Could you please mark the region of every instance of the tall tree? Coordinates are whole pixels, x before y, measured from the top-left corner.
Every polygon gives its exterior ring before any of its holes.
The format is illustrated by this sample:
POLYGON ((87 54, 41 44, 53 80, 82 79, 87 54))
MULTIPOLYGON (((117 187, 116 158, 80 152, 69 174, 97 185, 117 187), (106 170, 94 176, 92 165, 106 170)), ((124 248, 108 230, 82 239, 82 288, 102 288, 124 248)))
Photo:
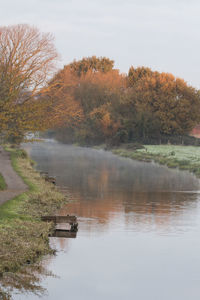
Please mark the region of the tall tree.
MULTIPOLYGON (((56 119, 61 121, 59 127, 73 128, 74 133, 79 140, 88 142, 96 140, 101 140, 113 135, 119 126, 119 123, 113 111, 112 105, 117 102, 120 97, 120 91, 125 89, 126 79, 119 72, 118 70, 113 70, 106 72, 90 70, 80 76, 69 67, 66 67, 59 72, 51 82, 53 88, 50 88, 49 97, 51 97, 55 108, 53 115, 58 117, 56 119), (62 116, 58 111, 63 110, 62 116), (59 110, 57 110, 59 103, 61 105, 59 110)), ((55 123, 53 126, 58 127, 55 123)), ((67 128, 67 134, 69 131, 67 128)))
MULTIPOLYGON (((7 134, 15 129, 17 135, 17 123, 18 125, 23 118, 28 126, 24 126, 24 131, 26 131, 28 127, 34 130, 35 124, 31 121, 34 118, 30 118, 30 112, 24 115, 25 111, 31 106, 26 102, 37 101, 34 97, 38 92, 47 82, 55 66, 55 61, 57 57, 57 53, 53 41, 52 35, 48 33, 40 33, 38 29, 34 27, 25 24, 10 26, 0 28, 0 131, 7 134)), ((33 108, 32 114, 36 113, 33 108)))
MULTIPOLYGON (((198 91, 190 86, 183 80, 179 78, 175 78, 172 74, 166 73, 153 72, 148 69, 145 71, 136 69, 135 74, 140 73, 136 80, 129 80, 129 85, 132 90, 132 100, 138 111, 148 112, 153 115, 160 122, 160 130, 162 134, 172 135, 181 135, 186 134, 200 121, 200 97, 198 91)), ((136 78, 132 71, 131 78, 136 78)))

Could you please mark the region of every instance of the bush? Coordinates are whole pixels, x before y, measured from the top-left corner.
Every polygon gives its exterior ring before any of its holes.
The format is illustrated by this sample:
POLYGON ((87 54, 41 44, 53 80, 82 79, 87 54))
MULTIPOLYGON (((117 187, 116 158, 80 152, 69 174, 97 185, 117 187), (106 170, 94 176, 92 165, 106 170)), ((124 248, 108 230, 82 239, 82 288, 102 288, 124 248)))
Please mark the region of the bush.
POLYGON ((17 151, 17 157, 21 158, 25 158, 23 159, 28 158, 28 156, 25 150, 21 149, 20 149, 18 150, 17 151))

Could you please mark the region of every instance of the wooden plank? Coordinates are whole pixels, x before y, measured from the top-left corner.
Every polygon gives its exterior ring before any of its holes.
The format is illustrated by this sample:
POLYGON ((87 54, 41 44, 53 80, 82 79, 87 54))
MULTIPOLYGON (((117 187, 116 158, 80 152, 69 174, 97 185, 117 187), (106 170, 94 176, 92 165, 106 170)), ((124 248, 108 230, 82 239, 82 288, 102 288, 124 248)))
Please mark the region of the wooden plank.
POLYGON ((68 215, 66 216, 42 216, 42 221, 51 222, 53 222, 57 224, 60 223, 68 223, 72 224, 77 223, 77 218, 76 216, 72 216, 68 215))
POLYGON ((52 235, 50 236, 52 237, 67 238, 76 238, 77 234, 77 232, 69 231, 71 230, 56 229, 52 235))

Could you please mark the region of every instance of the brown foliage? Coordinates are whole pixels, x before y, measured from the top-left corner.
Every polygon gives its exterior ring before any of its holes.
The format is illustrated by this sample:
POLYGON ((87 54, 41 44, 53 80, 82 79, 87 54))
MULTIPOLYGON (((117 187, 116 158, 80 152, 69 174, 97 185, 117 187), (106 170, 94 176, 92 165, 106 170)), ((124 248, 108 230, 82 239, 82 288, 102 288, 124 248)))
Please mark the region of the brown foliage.
POLYGON ((11 26, 0 27, 0 121, 0 131, 7 135, 22 135, 29 130, 37 130, 41 128, 41 122, 35 127, 36 123, 35 120, 39 121, 40 110, 40 106, 34 97, 37 93, 46 83, 54 68, 54 62, 57 57, 57 53, 54 46, 52 35, 47 33, 40 33, 38 29, 24 24, 11 26))
POLYGON ((23 91, 31 90, 31 95, 36 92, 45 84, 46 84, 49 77, 54 69, 54 64, 57 54, 53 42, 53 38, 51 34, 47 33, 40 33, 38 29, 25 24, 4 27, 0 27, 0 72, 1 76, 0 83, 0 98, 3 102, 7 100, 9 101, 12 99, 16 102, 16 98, 20 96, 23 91))
POLYGON ((161 133, 166 134, 185 134, 189 132, 199 120, 200 104, 200 98, 198 92, 193 88, 187 85, 185 81, 179 78, 175 78, 172 74, 166 73, 153 72, 148 69, 146 71, 139 69, 140 70, 135 69, 136 74, 134 74, 133 69, 129 79, 129 84, 132 90, 132 100, 136 105, 138 111, 148 112, 154 115, 159 121, 161 125, 161 133), (137 76, 139 72, 140 76, 137 76))
POLYGON ((80 77, 81 76, 85 74, 89 71, 93 73, 98 72, 105 73, 109 72, 113 69, 114 63, 114 61, 109 59, 105 57, 99 57, 94 56, 90 57, 85 57, 82 59, 78 61, 74 61, 66 67, 69 68, 75 74, 80 77))
MULTIPOLYGON (((119 91, 125 87, 125 78, 119 74, 118 70, 113 70, 109 72, 94 72, 90 70, 85 74, 79 76, 72 71, 70 67, 65 67, 62 71, 58 73, 50 83, 49 90, 45 95, 52 103, 48 112, 48 116, 46 120, 49 119, 52 127, 81 127, 83 132, 84 132, 83 128, 89 123, 97 129, 105 134, 110 134, 115 126, 113 124, 113 119, 110 110, 110 104, 113 100, 114 96, 119 91)), ((86 131, 88 131, 87 127, 86 131)))
POLYGON ((73 141, 86 142, 87 144, 91 142, 105 142, 105 140, 128 141, 134 139, 151 137, 159 139, 161 135, 183 135, 188 133, 199 120, 200 100, 200 94, 193 88, 187 85, 182 79, 176 78, 171 74, 155 72, 148 68, 143 67, 137 68, 131 67, 128 76, 121 75, 118 70, 112 69, 106 72, 89 65, 93 59, 84 60, 72 63, 59 72, 51 82, 49 96, 53 101, 53 109, 51 114, 52 127, 68 128, 66 131, 69 135, 69 128, 71 131, 70 137, 74 136, 73 141), (77 70, 84 71, 77 74, 77 70))
POLYGON ((69 70, 71 69, 65 69, 65 72, 62 72, 56 75, 49 85, 47 91, 45 90, 41 97, 42 101, 45 101, 49 104, 45 112, 44 110, 44 120, 47 128, 60 128, 69 126, 72 127, 77 124, 82 120, 83 116, 82 108, 78 102, 74 98, 74 91, 78 84, 78 80, 76 76, 69 70))

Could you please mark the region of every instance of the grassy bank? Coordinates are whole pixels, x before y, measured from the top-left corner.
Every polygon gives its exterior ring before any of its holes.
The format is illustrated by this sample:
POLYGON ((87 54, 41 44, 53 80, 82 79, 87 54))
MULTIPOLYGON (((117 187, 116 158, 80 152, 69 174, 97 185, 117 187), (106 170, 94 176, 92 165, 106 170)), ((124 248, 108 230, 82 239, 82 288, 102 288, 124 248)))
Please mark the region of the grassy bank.
POLYGON ((2 175, 1 173, 0 176, 0 190, 5 190, 7 186, 3 176, 2 175))
POLYGON ((200 147, 190 146, 186 146, 164 145, 145 145, 144 148, 135 150, 131 149, 131 145, 129 145, 129 149, 123 148, 114 149, 111 151, 115 154, 137 160, 150 162, 152 160, 159 163, 159 164, 166 165, 171 168, 178 168, 182 170, 188 170, 193 173, 200 178, 200 147))
POLYGON ((41 221, 41 216, 55 213, 68 200, 62 194, 58 192, 52 184, 47 182, 33 169, 31 160, 27 156, 26 151, 7 148, 6 150, 10 151, 12 163, 13 167, 16 171, 23 179, 28 186, 29 190, 0 206, 0 275, 2 278, 6 275, 18 271, 23 265, 30 264, 38 260, 38 258, 54 251, 49 247, 48 236, 52 229, 52 225, 41 221))

